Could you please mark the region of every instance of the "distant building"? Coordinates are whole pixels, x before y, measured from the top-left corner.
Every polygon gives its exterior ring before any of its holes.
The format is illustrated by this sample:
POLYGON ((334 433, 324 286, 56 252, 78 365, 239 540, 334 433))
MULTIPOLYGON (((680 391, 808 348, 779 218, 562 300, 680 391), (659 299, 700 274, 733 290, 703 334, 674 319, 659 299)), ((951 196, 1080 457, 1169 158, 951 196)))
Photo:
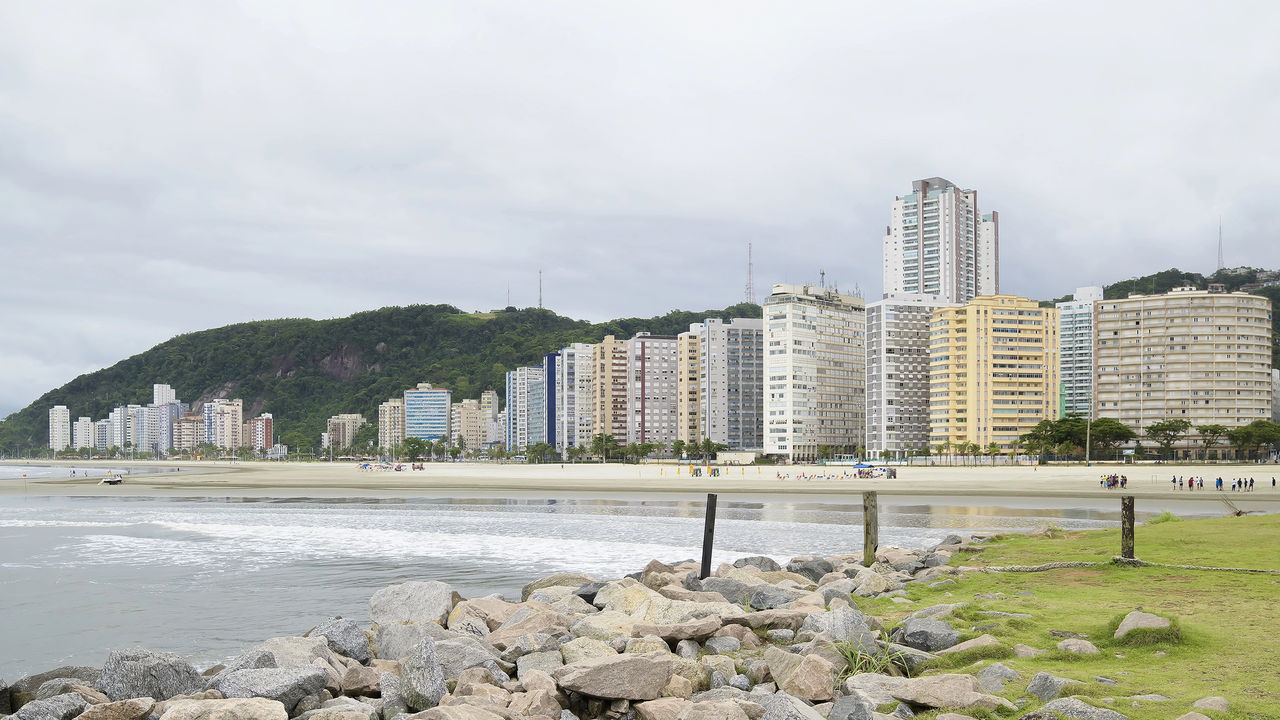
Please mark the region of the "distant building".
POLYGON ((764 370, 765 453, 799 461, 814 461, 824 449, 834 453, 853 453, 865 443, 865 311, 863 299, 813 285, 776 284, 763 304, 765 349, 764 370))
POLYGON ((1280 423, 1280 369, 1272 369, 1272 409, 1271 416, 1272 422, 1280 423))
POLYGON ((866 305, 866 400, 867 452, 872 457, 905 458, 930 446, 930 429, 929 344, 931 315, 934 309, 955 306, 931 295, 905 294, 884 299, 866 305))
POLYGON ((701 411, 703 323, 695 323, 690 325, 690 330, 679 334, 677 340, 677 440, 687 443, 696 443, 704 439, 705 435, 701 411))
POLYGON ((763 450, 763 320, 751 318, 736 318, 727 323, 718 318, 709 318, 705 322, 690 324, 690 330, 677 337, 677 438, 688 442, 708 439, 736 450, 763 450))
POLYGON ((483 416, 479 400, 469 398, 453 404, 452 411, 451 430, 453 434, 453 443, 467 450, 475 450, 484 447, 485 441, 485 429, 483 416))
POLYGON ((482 392, 480 398, 481 415, 484 426, 484 446, 488 446, 503 443, 505 438, 505 426, 502 420, 500 399, 498 393, 494 390, 490 389, 482 392))
POLYGON ((658 443, 669 446, 677 437, 678 414, 677 401, 678 382, 677 373, 677 338, 673 336, 654 336, 643 331, 627 341, 627 443, 658 443))
POLYGON ((156 405, 160 405, 177 402, 176 392, 168 384, 153 384, 153 399, 152 403, 156 405))
POLYGON ((507 419, 505 445, 509 452, 521 452, 531 445, 545 441, 545 380, 542 366, 527 366, 506 372, 507 419))
POLYGON ((354 446, 357 432, 366 422, 364 416, 355 412, 350 414, 341 414, 330 417, 326 424, 328 442, 327 446, 337 450, 345 450, 354 446))
POLYGON ((542 367, 543 375, 542 395, 541 442, 545 442, 555 447, 560 447, 560 441, 557 436, 558 424, 558 416, 562 414, 560 403, 563 395, 557 383, 559 379, 560 352, 552 352, 544 355, 542 367))
POLYGON ((49 438, 48 447, 56 452, 64 450, 71 446, 72 442, 70 411, 65 405, 52 406, 48 413, 49 431, 49 438))
POLYGON ((201 445, 207 443, 207 438, 205 434, 205 424, 203 414, 199 413, 188 413, 177 419, 173 425, 173 449, 182 452, 193 452, 201 445))
POLYGON ((245 439, 247 444, 252 446, 255 451, 262 452, 272 447, 274 443, 274 437, 273 416, 268 413, 262 413, 257 417, 250 419, 248 423, 248 429, 245 439))
POLYGON ((913 182, 913 193, 895 198, 890 223, 886 230, 883 251, 883 285, 885 298, 903 294, 922 294, 935 296, 945 302, 965 302, 979 295, 999 294, 999 218, 996 212, 981 214, 978 208, 977 191, 961 189, 946 179, 935 177, 913 182))
POLYGON ((620 341, 610 334, 593 346, 593 385, 592 389, 593 417, 593 437, 601 434, 611 436, 620 445, 626 444, 628 435, 628 349, 626 341, 620 341))
POLYGON ((93 421, 88 416, 81 416, 72 424, 72 446, 77 450, 86 448, 91 449, 95 447, 96 443, 96 433, 93 421))
POLYGON ((1103 288, 1095 286, 1077 288, 1071 300, 1055 304, 1058 311, 1058 331, 1060 347, 1059 360, 1059 380, 1061 384, 1060 403, 1060 415, 1094 418, 1092 403, 1094 367, 1094 324, 1095 304, 1103 299, 1103 288))
POLYGON ((111 439, 112 435, 111 428, 111 423, 109 419, 103 419, 94 422, 95 436, 95 449, 100 451, 105 450, 111 447, 111 439))
POLYGON ((560 349, 556 366, 555 383, 556 404, 555 409, 555 437, 557 451, 563 454, 570 447, 589 447, 592 438, 593 418, 592 392, 594 377, 593 346, 585 343, 576 343, 560 349))
POLYGON ((403 398, 392 398, 379 405, 378 416, 379 429, 378 434, 378 447, 385 451, 394 449, 400 446, 405 437, 404 430, 405 415, 403 398))
POLYGON ((201 410, 205 423, 205 437, 207 442, 223 449, 237 449, 243 445, 243 403, 241 399, 229 399, 217 398, 206 402, 201 410))
POLYGON ((449 425, 452 401, 451 391, 445 388, 435 387, 428 383, 419 383, 415 388, 406 390, 403 397, 405 417, 404 434, 406 438, 411 437, 434 441, 448 437, 450 433, 449 425))
POLYGON ((1057 309, 1039 307, 1037 302, 1017 296, 997 295, 976 297, 963 306, 939 308, 932 312, 930 348, 931 444, 947 444, 953 451, 957 446, 975 444, 982 453, 993 443, 1004 452, 1018 447, 1019 438, 1041 421, 1058 417, 1057 309))

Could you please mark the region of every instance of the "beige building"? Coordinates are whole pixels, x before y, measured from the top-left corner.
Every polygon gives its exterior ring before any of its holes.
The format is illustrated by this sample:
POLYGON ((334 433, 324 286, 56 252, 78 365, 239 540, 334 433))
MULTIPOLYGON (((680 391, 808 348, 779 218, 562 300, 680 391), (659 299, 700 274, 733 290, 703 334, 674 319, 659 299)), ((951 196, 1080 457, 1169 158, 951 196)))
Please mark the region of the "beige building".
MULTIPOLYGON (((217 400, 211 401, 212 405, 211 419, 212 431, 208 441, 221 448, 228 449, 237 449, 243 446, 243 403, 240 398, 228 400, 217 400)), ((210 434, 206 429, 206 436, 210 434)))
POLYGON ((1238 292, 1207 291, 1185 286, 1161 295, 1131 295, 1126 299, 1103 300, 1096 304, 1095 396, 1097 416, 1117 419, 1141 435, 1144 429, 1159 421, 1177 418, 1189 421, 1193 428, 1178 446, 1186 451, 1199 445, 1195 426, 1218 424, 1232 428, 1271 418, 1272 388, 1270 301, 1264 297, 1238 292))
POLYGON ((392 398, 380 404, 378 412, 378 447, 389 451, 399 446, 404 441, 404 403, 402 398, 392 398))
POLYGON ((193 451, 200 445, 206 442, 205 431, 206 427, 203 415, 199 413, 189 413, 175 420, 173 426, 173 441, 174 449, 178 451, 189 452, 193 451))
POLYGON ((500 400, 498 394, 495 390, 490 389, 482 392, 479 399, 484 433, 484 442, 481 447, 503 443, 505 436, 505 427, 502 417, 500 400))
POLYGON ((592 393, 593 414, 592 423, 595 433, 610 435, 621 445, 627 444, 627 396, 628 349, 626 341, 620 341, 610 334, 593 346, 593 357, 594 371, 592 393))
POLYGON ((367 422, 361 414, 340 414, 327 419, 327 430, 328 446, 339 450, 351 447, 354 443, 357 430, 367 422))
POLYGON ((658 443, 669 446, 677 437, 677 338, 673 336, 657 336, 642 332, 627 341, 627 369, 626 380, 627 424, 626 443, 658 443))
POLYGON ((451 408, 451 430, 453 443, 462 447, 466 450, 476 450, 484 447, 486 434, 483 410, 479 399, 465 399, 453 404, 451 408))
POLYGON ((681 333, 677 338, 677 439, 687 443, 701 441, 703 437, 701 414, 701 351, 702 345, 701 324, 694 324, 689 331, 681 333))
POLYGON ((1057 310, 1039 307, 1036 301, 1009 295, 978 296, 964 305, 933 310, 930 325, 930 441, 933 446, 948 444, 953 452, 957 445, 973 443, 983 452, 994 442, 1004 452, 1016 447, 1020 436, 1045 419, 1056 419, 1058 412, 1058 333, 1057 310))

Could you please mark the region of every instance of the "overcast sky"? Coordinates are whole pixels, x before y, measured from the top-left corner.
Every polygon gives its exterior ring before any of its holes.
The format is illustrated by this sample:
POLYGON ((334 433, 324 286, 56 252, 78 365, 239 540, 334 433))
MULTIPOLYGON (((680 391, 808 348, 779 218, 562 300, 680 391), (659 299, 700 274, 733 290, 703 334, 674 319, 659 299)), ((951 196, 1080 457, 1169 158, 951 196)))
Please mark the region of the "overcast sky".
POLYGON ((1218 217, 1223 216, 1227 264, 1280 267, 1280 3, 1128 2, 801 3, 705 2, 188 2, 14 0, 0 9, 0 417, 69 380, 182 333, 251 319, 338 316, 387 305, 441 302, 476 311, 537 301, 537 268, 544 269, 544 304, 562 314, 593 320, 723 306, 744 299, 747 243, 753 243, 757 295, 774 282, 827 279, 879 298, 881 240, 892 199, 921 177, 941 176, 979 192, 980 209, 1001 211, 1002 290, 1044 298, 1173 266, 1207 273, 1215 268, 1218 217))

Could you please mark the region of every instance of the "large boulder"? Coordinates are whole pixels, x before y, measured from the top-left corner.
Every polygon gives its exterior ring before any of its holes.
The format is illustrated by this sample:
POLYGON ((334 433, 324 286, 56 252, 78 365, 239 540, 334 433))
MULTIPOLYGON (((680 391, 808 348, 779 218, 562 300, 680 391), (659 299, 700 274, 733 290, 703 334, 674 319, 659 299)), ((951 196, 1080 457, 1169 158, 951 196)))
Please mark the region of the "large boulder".
POLYGON ((715 634, 722 626, 721 618, 714 615, 683 623, 671 624, 637 624, 631 628, 633 637, 656 636, 668 642, 676 642, 687 639, 702 640, 715 634))
POLYGON ((935 653, 955 645, 958 641, 960 633, 951 628, 948 624, 940 620, 909 618, 903 624, 900 631, 901 635, 899 641, 904 645, 928 652, 935 653))
POLYGON ((416 650, 403 662, 401 675, 402 681, 401 693, 408 706, 417 710, 427 710, 435 707, 447 692, 444 670, 437 654, 435 642, 429 638, 424 638, 416 650))
POLYGON ((1083 685, 1078 681, 1061 677, 1045 672, 1038 672, 1032 679, 1027 688, 1028 693, 1037 697, 1043 702, 1057 698, 1063 695, 1066 688, 1072 685, 1083 685))
POLYGON ((976 675, 980 684, 984 691, 990 694, 998 694, 1004 691, 1004 685, 1006 681, 1020 678, 1021 674, 1002 663, 996 662, 981 669, 976 675))
POLYGON ((771 694, 763 694, 751 693, 747 695, 756 703, 764 707, 767 711, 757 720, 826 720, 814 708, 798 698, 783 693, 771 694))
POLYGON ((376 625, 374 629, 376 656, 383 659, 399 660, 408 656, 417 648, 424 638, 430 638, 437 641, 454 638, 461 634, 449 631, 430 621, 417 622, 393 623, 376 625))
POLYGON ((249 669, 274 668, 278 667, 273 654, 265 650, 255 649, 239 656, 230 661, 214 676, 206 679, 205 688, 215 688, 220 680, 238 670, 249 669))
POLYGON ((430 621, 443 626, 455 604, 461 600, 461 596, 448 584, 436 581, 413 581, 385 587, 375 592, 369 601, 370 619, 380 625, 389 623, 430 621))
POLYGON ((461 704, 456 705, 436 707, 429 710, 404 717, 402 720, 504 720, 504 718, 517 718, 514 714, 508 712, 504 715, 498 715, 498 708, 485 708, 472 705, 461 704))
POLYGON ((87 708, 76 720, 141 720, 149 715, 156 703, 152 698, 142 697, 94 705, 87 708))
POLYGON ((871 630, 863 613, 850 607, 843 607, 832 611, 808 614, 800 628, 800 631, 826 635, 832 642, 851 642, 864 652, 870 652, 876 649, 876 636, 871 630))
POLYGON ((292 668, 310 666, 315 659, 323 660, 328 664, 334 657, 325 637, 286 636, 270 638, 255 648, 255 650, 268 652, 273 656, 276 668, 292 668))
POLYGON ((247 669, 234 672, 222 679, 216 688, 226 698, 264 698, 277 701, 290 711, 304 697, 318 693, 327 686, 328 674, 324 669, 317 666, 247 669))
POLYGON ((831 562, 824 559, 812 559, 810 560, 788 563, 786 570, 803 576, 809 579, 812 583, 817 583, 824 575, 833 571, 834 567, 831 562))
POLYGON ((1048 703, 1039 708, 1038 712, 1052 712, 1073 720, 1128 720, 1127 716, 1113 710, 1095 707, 1076 698, 1059 698, 1048 703))
POLYGON ((455 678, 468 668, 480 666, 490 662, 498 663, 505 668, 510 668, 493 649, 471 636, 460 636, 455 638, 434 642, 435 652, 446 678, 455 678))
POLYGON ((836 672, 833 664, 818 654, 800 656, 775 647, 770 647, 765 653, 764 658, 779 689, 787 694, 810 701, 819 702, 831 699, 836 677, 836 672))
POLYGON ((576 589, 596 581, 589 576, 577 573, 555 573, 553 575, 530 582, 522 588, 521 601, 527 601, 533 593, 544 588, 559 586, 571 586, 576 589))
POLYGON ((570 631, 577 638, 587 637, 607 643, 619 638, 624 640, 632 635, 636 620, 625 613, 607 610, 591 615, 584 616, 572 624, 570 631))
POLYGON ((1060 641, 1056 646, 1059 650, 1076 654, 1087 655, 1096 655, 1100 652, 1094 644, 1087 640, 1079 638, 1070 638, 1060 641))
POLYGON ((369 646, 368 638, 364 631, 352 620, 340 618, 334 618, 323 623, 310 632, 308 636, 322 636, 327 639, 328 647, 334 652, 353 659, 363 664, 368 662, 372 657, 369 646))
POLYGON ((618 654, 609 643, 593 638, 584 636, 576 638, 560 646, 560 651, 565 664, 573 664, 590 658, 611 656, 618 654))
POLYGON ((49 698, 31 701, 25 704, 12 716, 15 720, 71 720, 77 717, 87 709, 88 704, 83 697, 76 693, 67 693, 49 698))
POLYGON ((1000 647, 1004 645, 999 640, 990 634, 985 634, 975 638, 962 642, 945 649, 938 651, 940 655, 959 653, 986 647, 1000 647))
POLYGON ((750 607, 757 610, 778 608, 801 598, 809 593, 791 589, 766 584, 755 587, 751 593, 748 602, 750 607))
POLYGON ((1008 700, 983 692, 975 676, 963 674, 947 674, 910 678, 906 678, 870 673, 865 673, 852 676, 846 679, 843 685, 845 692, 862 691, 878 706, 887 704, 897 700, 913 706, 954 709, 982 709, 990 712, 1000 708, 1007 710, 1016 709, 1008 700))
POLYGON ((1113 639, 1121 639, 1134 630, 1151 629, 1162 629, 1169 628, 1172 624, 1170 619, 1149 613, 1137 611, 1133 611, 1126 615, 1113 634, 1113 639))
POLYGON ((165 700, 177 695, 186 694, 203 690, 205 683, 193 666, 172 653, 162 653, 139 648, 126 650, 114 651, 109 654, 98 679, 97 687, 112 700, 122 700, 140 697, 150 697, 156 700, 165 700))
POLYGON ((751 556, 737 559, 733 563, 733 567, 740 568, 751 566, 767 572, 774 571, 779 571, 783 568, 774 560, 766 556, 751 556))
POLYGON ((855 690, 835 700, 828 716, 828 720, 874 720, 876 706, 868 695, 860 691, 855 690))
POLYGON ((648 653, 644 654, 626 654, 589 659, 556 669, 552 675, 561 688, 597 698, 639 700, 650 700, 658 698, 674 673, 670 654, 648 653))
POLYGON ((108 697, 97 689, 84 685, 82 680, 71 678, 56 678, 41 684, 36 693, 36 699, 44 699, 58 695, 74 692, 80 694, 88 703, 103 703, 111 701, 108 697))
POLYGON ((559 613, 550 610, 548 606, 539 604, 539 606, 522 608, 511 616, 502 624, 485 637, 485 641, 499 650, 506 650, 514 645, 527 635, 538 634, 560 637, 569 634, 569 619, 559 613))
POLYGON ((279 701, 258 697, 247 698, 194 700, 183 700, 174 704, 161 716, 159 720, 288 720, 288 713, 279 701))
POLYGON ((8 689, 8 693, 0 693, 0 712, 9 709, 2 705, 7 699, 11 699, 13 708, 15 709, 35 699, 39 687, 49 680, 57 678, 75 678, 81 680, 85 686, 96 687, 100 674, 100 670, 92 667, 78 666, 63 666, 52 670, 23 677, 13 683, 8 689))

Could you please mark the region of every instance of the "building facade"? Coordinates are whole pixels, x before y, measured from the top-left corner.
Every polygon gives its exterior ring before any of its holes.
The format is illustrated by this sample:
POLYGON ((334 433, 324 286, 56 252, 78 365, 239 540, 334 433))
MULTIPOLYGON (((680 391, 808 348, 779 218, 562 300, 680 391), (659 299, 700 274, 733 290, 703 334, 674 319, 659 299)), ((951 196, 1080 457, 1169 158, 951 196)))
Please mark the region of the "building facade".
POLYGON ((949 181, 938 177, 914 181, 912 194, 897 197, 892 205, 891 220, 883 239, 883 285, 885 297, 903 294, 923 294, 935 296, 946 302, 961 303, 980 295, 993 295, 999 293, 999 220, 997 212, 979 213, 977 191, 962 189, 949 181))
POLYGON ((484 423, 479 399, 468 398, 453 404, 453 418, 451 422, 451 428, 454 444, 466 450, 474 450, 482 448, 485 443, 484 423))
POLYGON ((727 323, 717 318, 710 318, 702 323, 695 323, 677 338, 677 438, 689 442, 709 439, 736 451, 763 451, 763 319, 736 318, 727 323))
POLYGON ((986 452, 994 443, 1003 453, 1017 448, 1020 437, 1042 420, 1058 418, 1057 309, 1039 307, 1036 301, 1009 295, 978 296, 962 306, 941 308, 932 312, 930 343, 930 393, 931 445, 945 445, 952 451, 976 445, 979 452, 986 452))
POLYGON ((503 443, 505 436, 505 426, 501 413, 501 405, 498 393, 491 389, 482 392, 479 398, 485 433, 484 446, 489 446, 503 443))
POLYGON ((64 450, 70 447, 72 443, 71 422, 70 410, 66 406, 57 405, 50 408, 48 415, 49 433, 48 447, 56 452, 64 450))
POLYGON ((344 450, 354 445, 357 432, 366 422, 365 418, 360 414, 352 413, 332 416, 327 420, 326 431, 327 445, 322 443, 322 447, 344 450))
POLYGON ((669 446, 677 437, 678 414, 677 403, 677 345, 677 338, 673 336, 655 336, 643 331, 627 341, 627 443, 657 443, 669 446))
POLYGON ((620 445, 627 443, 628 429, 627 403, 628 399, 628 349, 626 341, 620 341, 610 334, 593 346, 593 364, 594 368, 592 392, 593 412, 593 433, 611 436, 620 445))
POLYGON ((88 416, 80 416, 72 425, 71 431, 72 445, 76 450, 83 449, 91 449, 95 447, 96 441, 96 433, 93 421, 88 416))
POLYGON ((1156 422, 1175 418, 1188 420, 1193 426, 1176 448, 1184 456, 1198 446, 1197 426, 1216 424, 1234 428, 1270 418, 1272 410, 1271 303, 1267 298, 1240 292, 1213 292, 1185 286, 1160 295, 1131 295, 1125 299, 1103 300, 1097 304, 1094 390, 1097 416, 1115 418, 1139 433, 1156 422))
POLYGON ((434 386, 430 383, 419 383, 416 387, 405 391, 403 396, 404 416, 404 438, 412 437, 432 441, 450 437, 450 426, 452 398, 450 389, 434 386))
POLYGON ((867 339, 866 404, 867 432, 866 445, 869 456, 885 458, 905 458, 930 446, 929 336, 932 312, 938 308, 955 306, 929 295, 910 294, 886 298, 866 306, 867 339))
POLYGON ((258 416, 249 420, 245 437, 246 444, 251 446, 255 451, 262 452, 271 448, 274 444, 274 433, 273 416, 268 413, 263 413, 258 416))
POLYGON ((522 452, 530 445, 545 441, 544 419, 545 415, 545 380, 542 366, 529 366, 515 369, 506 373, 507 420, 505 445, 508 452, 522 452))
POLYGON ((1060 398, 1060 415, 1064 417, 1073 416, 1092 418, 1094 359, 1094 315, 1096 303, 1103 300, 1103 288, 1095 286, 1076 288, 1072 300, 1055 304, 1058 314, 1060 398))
POLYGON ((865 307, 862 299, 817 286, 777 284, 764 302, 764 447, 766 454, 781 456, 794 462, 814 460, 824 453, 855 453, 865 443, 865 307))
POLYGON ((590 447, 593 427, 592 418, 593 414, 592 391, 594 374, 593 345, 577 342, 559 350, 555 384, 557 401, 555 419, 555 446, 562 455, 571 447, 590 447))
POLYGON ((405 439, 404 429, 405 415, 403 398, 392 398, 379 405, 378 416, 378 445, 384 452, 393 450, 401 445, 405 439))

